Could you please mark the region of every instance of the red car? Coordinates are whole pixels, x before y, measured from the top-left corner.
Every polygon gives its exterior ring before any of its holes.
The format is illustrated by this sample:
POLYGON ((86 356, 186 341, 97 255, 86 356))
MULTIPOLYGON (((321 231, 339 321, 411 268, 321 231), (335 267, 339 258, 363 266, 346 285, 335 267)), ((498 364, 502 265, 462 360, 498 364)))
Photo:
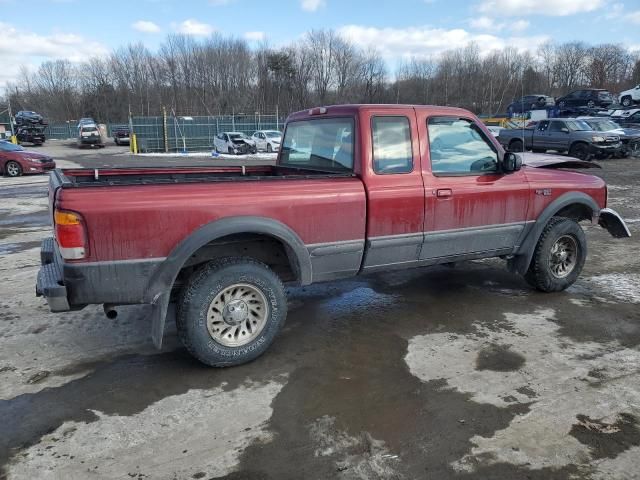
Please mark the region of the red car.
POLYGON ((0 169, 7 177, 17 177, 24 174, 30 174, 43 173, 53 169, 56 167, 54 160, 49 156, 25 150, 24 148, 7 141, 0 141, 0 169))
MULTIPOLYGON (((599 177, 558 169, 562 162, 535 167, 523 165, 517 153, 507 153, 474 115, 463 109, 426 106, 378 105, 347 105, 316 108, 289 116, 276 166, 140 169, 84 169, 56 170, 51 176, 49 194, 55 237, 43 241, 36 293, 45 296, 52 311, 79 309, 88 304, 103 304, 107 317, 114 318, 117 304, 150 304, 155 345, 161 345, 169 304, 175 301, 178 337, 195 357, 211 366, 238 365, 260 356, 272 342, 286 318, 287 302, 283 282, 302 285, 375 272, 493 257, 505 258, 509 271, 523 275, 534 288, 548 293, 563 290, 575 282, 586 260, 586 238, 579 221, 593 222, 605 228, 615 237, 631 236, 622 218, 607 206, 607 187, 599 177)), ((573 168, 582 162, 570 158, 573 168)))

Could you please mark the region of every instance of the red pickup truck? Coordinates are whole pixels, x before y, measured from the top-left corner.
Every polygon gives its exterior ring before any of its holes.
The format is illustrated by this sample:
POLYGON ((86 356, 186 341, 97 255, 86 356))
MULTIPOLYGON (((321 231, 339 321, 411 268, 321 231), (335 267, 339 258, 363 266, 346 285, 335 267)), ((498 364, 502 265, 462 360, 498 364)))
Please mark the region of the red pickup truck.
POLYGON ((195 357, 212 366, 236 365, 254 359, 267 349, 285 320, 287 304, 283 282, 304 285, 374 272, 491 257, 505 258, 510 270, 523 275, 533 287, 548 292, 563 290, 575 281, 585 262, 587 242, 579 221, 597 222, 615 237, 630 236, 622 218, 606 207, 607 189, 601 178, 571 171, 523 166, 518 155, 506 152, 474 115, 463 109, 422 106, 380 105, 347 105, 316 108, 289 116, 276 166, 148 169, 136 168, 103 170, 83 169, 56 170, 51 174, 49 198, 55 237, 43 241, 36 293, 46 297, 52 312, 80 309, 89 304, 103 304, 108 317, 116 315, 115 305, 150 304, 153 319, 152 338, 159 348, 170 302, 177 302, 176 319, 180 339, 195 357))

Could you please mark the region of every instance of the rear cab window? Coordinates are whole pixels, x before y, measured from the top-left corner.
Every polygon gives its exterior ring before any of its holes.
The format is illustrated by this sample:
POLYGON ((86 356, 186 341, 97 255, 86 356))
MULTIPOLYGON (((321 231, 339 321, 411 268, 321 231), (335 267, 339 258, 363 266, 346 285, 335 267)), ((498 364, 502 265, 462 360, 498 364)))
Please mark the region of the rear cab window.
POLYGON ((432 173, 437 176, 458 175, 477 175, 495 173, 498 169, 498 154, 496 149, 476 124, 468 119, 453 117, 430 117, 427 122, 432 173))
POLYGON ((331 118, 320 118, 305 120, 299 120, 288 123, 285 133, 279 164, 280 166, 323 171, 346 172, 352 172, 354 164, 354 119, 350 117, 335 117, 331 118))
POLYGON ((374 116, 371 120, 371 126, 373 150, 373 167, 376 174, 410 173, 413 169, 413 161, 412 144, 409 119, 404 116, 374 116))

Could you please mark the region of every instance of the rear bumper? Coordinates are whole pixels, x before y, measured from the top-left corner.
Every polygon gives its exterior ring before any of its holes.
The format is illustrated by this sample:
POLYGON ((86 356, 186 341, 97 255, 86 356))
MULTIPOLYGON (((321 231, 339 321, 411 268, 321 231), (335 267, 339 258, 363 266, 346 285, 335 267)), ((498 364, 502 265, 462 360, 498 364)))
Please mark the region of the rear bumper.
POLYGON ((41 247, 41 268, 38 273, 36 284, 36 296, 45 296, 51 312, 62 312, 71 310, 67 296, 67 290, 64 285, 62 263, 59 259, 55 247, 55 243, 53 238, 48 238, 43 240, 41 247))
POLYGON ((107 303, 117 305, 150 303, 152 299, 147 298, 149 283, 164 258, 99 262, 71 263, 64 262, 52 237, 42 241, 41 250, 41 268, 38 274, 36 285, 36 295, 45 297, 52 312, 57 312, 80 309, 89 304, 102 304, 107 303))

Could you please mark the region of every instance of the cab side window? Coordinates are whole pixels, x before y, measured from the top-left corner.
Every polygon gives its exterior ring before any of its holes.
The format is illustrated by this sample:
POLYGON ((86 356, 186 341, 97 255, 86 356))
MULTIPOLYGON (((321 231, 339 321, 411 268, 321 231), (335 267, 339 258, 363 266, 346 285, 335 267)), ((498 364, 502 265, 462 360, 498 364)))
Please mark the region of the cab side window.
POLYGON ((558 121, 552 121, 554 122, 550 122, 550 124, 549 131, 554 132, 561 132, 562 130, 565 126, 564 122, 558 121))
POLYGON ((380 174, 408 173, 413 170, 413 155, 409 121, 407 117, 399 116, 374 116, 371 122, 373 146, 373 165, 375 173, 380 174))
POLYGON ((432 171, 433 175, 476 175, 495 172, 498 170, 498 154, 494 146, 474 123, 466 119, 450 117, 433 117, 428 120, 429 147, 432 171))

